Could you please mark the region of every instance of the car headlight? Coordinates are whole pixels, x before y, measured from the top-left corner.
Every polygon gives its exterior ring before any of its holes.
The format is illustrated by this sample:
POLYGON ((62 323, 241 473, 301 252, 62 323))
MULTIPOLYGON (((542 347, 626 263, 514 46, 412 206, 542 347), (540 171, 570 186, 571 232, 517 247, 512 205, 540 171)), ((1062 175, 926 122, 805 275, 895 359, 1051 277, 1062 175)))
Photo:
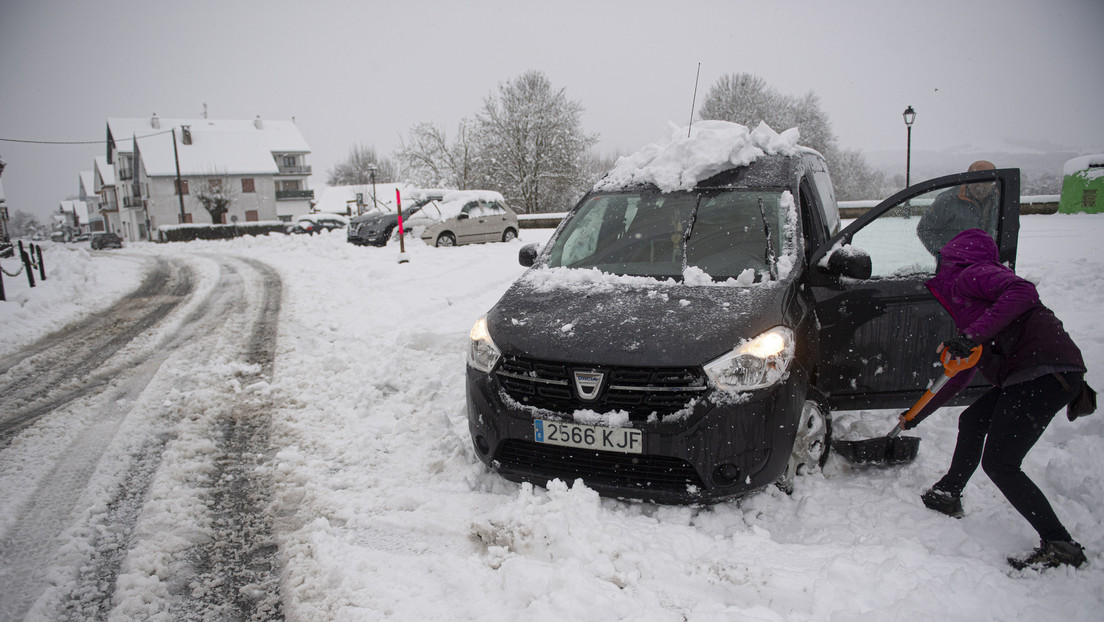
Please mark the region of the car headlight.
POLYGON ((481 316, 471 328, 467 363, 474 368, 489 374, 501 357, 501 352, 492 340, 487 327, 486 316, 481 316))
POLYGON ((742 392, 771 386, 783 378, 794 356, 794 338, 792 330, 781 325, 764 332, 753 339, 743 342, 731 351, 705 365, 704 370, 712 382, 718 389, 730 392, 742 392))

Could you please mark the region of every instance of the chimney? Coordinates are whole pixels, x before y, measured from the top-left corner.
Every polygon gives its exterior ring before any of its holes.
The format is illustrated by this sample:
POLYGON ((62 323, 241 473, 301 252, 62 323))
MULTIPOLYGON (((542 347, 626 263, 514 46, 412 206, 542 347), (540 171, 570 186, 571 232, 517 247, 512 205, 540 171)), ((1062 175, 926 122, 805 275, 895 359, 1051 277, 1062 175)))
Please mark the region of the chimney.
POLYGON ((182 143, 185 145, 192 145, 192 136, 190 130, 190 125, 182 125, 182 143))
POLYGON ((255 120, 254 121, 254 126, 258 129, 263 129, 263 122, 260 117, 261 116, 257 115, 255 120))
POLYGON ((159 117, 158 117, 157 113, 153 113, 151 120, 151 124, 152 128, 156 129, 160 129, 161 126, 159 117))

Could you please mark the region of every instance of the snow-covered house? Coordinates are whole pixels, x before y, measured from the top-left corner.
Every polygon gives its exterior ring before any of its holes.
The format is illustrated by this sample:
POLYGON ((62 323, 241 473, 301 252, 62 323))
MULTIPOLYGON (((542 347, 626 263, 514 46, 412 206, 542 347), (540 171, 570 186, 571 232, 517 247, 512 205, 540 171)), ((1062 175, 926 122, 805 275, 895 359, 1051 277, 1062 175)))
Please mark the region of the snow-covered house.
POLYGON ((88 225, 84 228, 83 232, 103 231, 103 221, 99 213, 100 196, 95 190, 95 170, 87 170, 79 172, 79 186, 78 199, 83 202, 86 206, 87 215, 83 224, 88 225))
POLYGON ((90 217, 87 204, 81 200, 64 200, 59 202, 59 208, 53 213, 52 222, 52 227, 55 235, 59 241, 71 241, 80 234, 90 232, 90 217))
POLYGON ((116 181, 115 167, 109 163, 107 156, 96 156, 94 160, 93 177, 93 192, 99 196, 98 210, 102 226, 98 231, 121 233, 122 229, 120 225, 119 210, 120 201, 116 181))
POLYGON ((212 219, 199 198, 205 189, 217 187, 232 199, 227 213, 220 218, 222 222, 291 220, 310 211, 314 192, 307 187, 311 168, 305 161, 311 150, 293 122, 261 120, 163 119, 155 115, 150 118, 110 118, 107 127, 108 156, 119 174, 122 233, 129 239, 146 239, 149 231, 163 225, 186 223, 211 223, 212 219))

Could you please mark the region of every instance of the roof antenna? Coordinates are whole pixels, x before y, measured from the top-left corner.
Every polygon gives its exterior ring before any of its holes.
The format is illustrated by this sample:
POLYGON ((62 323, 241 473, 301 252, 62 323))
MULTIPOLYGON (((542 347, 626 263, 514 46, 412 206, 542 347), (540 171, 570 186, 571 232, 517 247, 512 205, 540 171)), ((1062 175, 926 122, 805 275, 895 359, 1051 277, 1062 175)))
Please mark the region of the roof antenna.
POLYGON ((697 71, 695 80, 695 84, 689 123, 688 128, 688 138, 690 138, 691 130, 693 119, 694 112, 696 105, 696 94, 698 86, 698 82, 700 75, 700 67, 701 63, 699 62, 697 67, 697 71))

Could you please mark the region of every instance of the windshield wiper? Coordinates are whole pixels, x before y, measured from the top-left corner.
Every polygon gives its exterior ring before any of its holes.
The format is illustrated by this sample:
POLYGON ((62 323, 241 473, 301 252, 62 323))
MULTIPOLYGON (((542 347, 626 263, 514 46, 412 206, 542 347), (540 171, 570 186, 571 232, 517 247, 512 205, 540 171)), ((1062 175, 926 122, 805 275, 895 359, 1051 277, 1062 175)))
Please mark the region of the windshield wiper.
POLYGON ((772 280, 777 278, 775 261, 776 257, 771 230, 770 223, 765 211, 763 199, 759 195, 758 204, 760 214, 763 220, 764 230, 766 237, 766 259, 769 272, 772 280))

